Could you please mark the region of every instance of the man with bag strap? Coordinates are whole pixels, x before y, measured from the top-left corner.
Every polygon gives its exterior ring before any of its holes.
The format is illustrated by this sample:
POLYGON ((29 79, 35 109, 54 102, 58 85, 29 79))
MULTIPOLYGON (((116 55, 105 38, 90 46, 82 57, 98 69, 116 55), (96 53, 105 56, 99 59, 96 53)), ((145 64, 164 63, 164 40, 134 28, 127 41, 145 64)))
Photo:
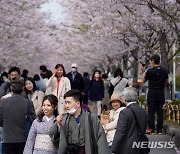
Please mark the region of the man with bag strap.
POLYGON ((110 148, 108 146, 105 134, 97 116, 88 112, 81 107, 82 101, 82 95, 80 91, 78 90, 72 89, 67 92, 64 96, 65 102, 65 108, 67 112, 66 114, 61 115, 61 114, 57 116, 57 123, 53 125, 51 129, 49 134, 51 138, 53 143, 58 149, 58 154, 111 154, 110 148))
POLYGON ((142 154, 141 151, 141 149, 135 148, 133 148, 133 142, 139 142, 139 132, 135 118, 131 110, 132 108, 136 115, 136 117, 138 122, 142 133, 145 134, 145 132, 147 124, 147 115, 145 109, 144 109, 138 105, 136 101, 138 96, 137 93, 136 89, 132 87, 127 87, 129 88, 125 88, 123 92, 123 99, 126 106, 126 108, 120 112, 116 130, 112 146, 112 152, 118 154, 142 154))

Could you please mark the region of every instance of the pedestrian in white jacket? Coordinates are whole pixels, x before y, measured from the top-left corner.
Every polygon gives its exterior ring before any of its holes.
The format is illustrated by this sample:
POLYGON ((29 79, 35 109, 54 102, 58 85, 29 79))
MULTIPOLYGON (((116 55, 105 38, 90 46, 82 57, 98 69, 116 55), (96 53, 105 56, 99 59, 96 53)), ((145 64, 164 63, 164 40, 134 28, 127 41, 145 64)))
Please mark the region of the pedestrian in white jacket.
POLYGON ((65 93, 71 89, 70 80, 66 77, 66 73, 63 65, 61 64, 57 64, 55 67, 53 74, 46 83, 45 82, 46 88, 52 87, 50 88, 51 90, 51 94, 55 95, 58 99, 58 112, 62 114, 63 114, 65 110, 64 107, 65 102, 64 97, 63 99, 65 93))
POLYGON ((113 142, 114 135, 116 131, 117 122, 119 117, 120 112, 126 107, 123 107, 122 103, 120 99, 120 96, 116 94, 113 94, 111 97, 110 102, 111 103, 109 103, 112 108, 109 114, 109 123, 103 126, 106 134, 107 140, 107 141, 110 147, 112 144, 112 140, 113 142))

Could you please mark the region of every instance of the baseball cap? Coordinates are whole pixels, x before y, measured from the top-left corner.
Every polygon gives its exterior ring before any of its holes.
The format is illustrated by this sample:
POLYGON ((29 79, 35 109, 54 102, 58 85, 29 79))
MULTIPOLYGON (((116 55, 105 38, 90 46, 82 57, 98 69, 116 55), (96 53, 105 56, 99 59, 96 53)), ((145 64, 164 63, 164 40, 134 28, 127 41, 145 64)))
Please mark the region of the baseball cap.
POLYGON ((73 68, 73 67, 76 68, 78 67, 76 63, 74 63, 70 66, 73 68))

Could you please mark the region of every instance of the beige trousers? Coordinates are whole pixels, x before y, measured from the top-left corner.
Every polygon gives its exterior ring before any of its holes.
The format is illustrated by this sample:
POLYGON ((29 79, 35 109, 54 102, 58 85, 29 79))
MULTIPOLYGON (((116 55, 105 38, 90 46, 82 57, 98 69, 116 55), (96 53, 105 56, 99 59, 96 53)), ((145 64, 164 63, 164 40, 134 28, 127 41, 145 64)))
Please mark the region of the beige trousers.
POLYGON ((93 113, 99 116, 101 115, 101 101, 90 101, 90 103, 89 107, 92 113, 93 113))

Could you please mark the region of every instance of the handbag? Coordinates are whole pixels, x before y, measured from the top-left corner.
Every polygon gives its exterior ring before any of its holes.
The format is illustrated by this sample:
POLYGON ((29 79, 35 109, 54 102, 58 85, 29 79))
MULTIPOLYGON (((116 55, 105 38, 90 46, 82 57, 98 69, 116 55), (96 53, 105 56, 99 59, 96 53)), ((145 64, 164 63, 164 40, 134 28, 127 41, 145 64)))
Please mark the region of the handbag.
POLYGON ((140 148, 140 150, 141 154, 146 154, 150 153, 150 148, 148 146, 149 139, 148 139, 147 135, 146 135, 142 132, 139 124, 135 113, 134 110, 129 107, 128 108, 132 111, 136 124, 136 125, 138 129, 139 141, 141 142, 145 142, 146 143, 145 147, 146 145, 146 148, 140 148))
POLYGON ((29 132, 29 131, 31 127, 33 120, 33 119, 30 115, 30 110, 29 112, 30 108, 30 101, 28 101, 27 114, 25 118, 25 135, 27 139, 29 132))
POLYGON ((66 150, 65 154, 74 154, 78 152, 79 147, 77 145, 73 144, 68 144, 66 148, 66 150))
POLYGON ((123 79, 121 78, 114 86, 111 82, 110 85, 110 87, 108 91, 109 95, 109 99, 111 97, 114 91, 114 89, 118 83, 123 79))

